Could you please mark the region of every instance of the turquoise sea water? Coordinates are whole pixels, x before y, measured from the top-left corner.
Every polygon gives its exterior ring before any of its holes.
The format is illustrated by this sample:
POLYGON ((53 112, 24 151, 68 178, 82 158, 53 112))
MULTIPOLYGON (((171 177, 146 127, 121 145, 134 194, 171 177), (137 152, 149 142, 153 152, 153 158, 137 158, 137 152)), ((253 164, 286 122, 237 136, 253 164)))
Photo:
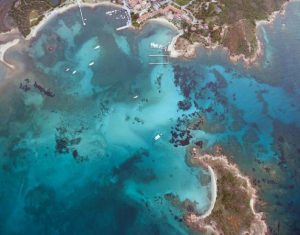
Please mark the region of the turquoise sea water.
POLYGON ((270 205, 259 209, 265 210, 271 233, 296 234, 300 229, 297 223, 300 208, 297 171, 299 165, 300 117, 299 93, 300 30, 294 22, 300 22, 300 4, 293 3, 288 8, 288 15, 278 18, 274 24, 259 29, 259 35, 264 42, 265 52, 260 65, 249 69, 230 64, 222 51, 208 52, 200 48, 198 57, 193 60, 166 59, 149 55, 163 54, 163 50, 149 47, 152 41, 166 47, 176 32, 169 28, 153 22, 148 24, 140 31, 127 30, 119 31, 114 30, 125 24, 124 20, 115 18, 126 13, 119 10, 111 15, 106 13, 111 7, 84 8, 88 26, 82 26, 77 9, 72 9, 48 23, 29 44, 9 53, 7 58, 24 67, 25 75, 12 75, 0 66, 1 85, 0 114, 0 228, 1 234, 189 234, 190 230, 181 222, 182 212, 165 199, 166 194, 171 193, 178 196, 179 201, 189 200, 195 203, 197 212, 202 213, 210 206, 209 185, 205 185, 203 179, 206 172, 200 169, 188 166, 185 161, 185 150, 190 144, 201 143, 203 152, 213 152, 213 147, 217 144, 221 145, 225 154, 233 158, 258 187, 260 196, 270 205), (277 169, 275 174, 264 175, 267 167, 277 169), (152 65, 148 63, 168 61, 169 65, 152 65), (205 124, 198 126, 194 125, 201 116, 205 124), (268 183, 270 179, 276 183, 268 183))

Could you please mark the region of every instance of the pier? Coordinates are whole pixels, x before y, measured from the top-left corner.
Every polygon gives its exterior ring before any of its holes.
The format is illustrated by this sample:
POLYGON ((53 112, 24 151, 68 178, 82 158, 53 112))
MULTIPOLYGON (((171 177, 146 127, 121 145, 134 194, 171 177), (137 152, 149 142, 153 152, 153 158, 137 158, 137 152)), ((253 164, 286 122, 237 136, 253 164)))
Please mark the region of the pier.
POLYGON ((169 62, 169 54, 149 54, 148 57, 153 58, 154 62, 153 60, 153 62, 149 62, 149 65, 167 65, 171 64, 169 62), (155 58, 161 58, 161 60, 155 61, 156 60, 158 59, 155 59, 154 61, 154 57, 155 58))
POLYGON ((168 65, 171 63, 167 62, 149 62, 149 65, 168 65))
POLYGON ((125 10, 125 14, 127 19, 127 21, 126 25, 116 28, 117 32, 118 31, 131 27, 132 25, 131 17, 130 12, 131 12, 129 8, 126 3, 126 0, 125 2, 124 0, 122 9, 125 10))
POLYGON ((151 57, 167 57, 170 55, 162 54, 154 54, 150 55, 147 56, 151 57))
POLYGON ((117 32, 118 31, 131 27, 130 23, 129 25, 128 23, 127 25, 116 28, 117 32))

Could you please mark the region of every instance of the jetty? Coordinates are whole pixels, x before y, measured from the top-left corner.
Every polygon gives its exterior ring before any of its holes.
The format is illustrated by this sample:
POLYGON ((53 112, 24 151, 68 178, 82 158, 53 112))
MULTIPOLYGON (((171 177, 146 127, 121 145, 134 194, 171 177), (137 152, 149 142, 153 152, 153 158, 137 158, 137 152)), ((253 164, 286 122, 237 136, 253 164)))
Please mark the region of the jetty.
POLYGON ((147 56, 151 57, 167 57, 170 55, 162 54, 152 54, 147 56))
POLYGON ((149 62, 149 65, 168 65, 171 63, 165 62, 149 62))
POLYGON ((169 61, 169 54, 149 54, 148 57, 153 58, 161 58, 161 60, 155 61, 156 59, 154 61, 150 61, 149 64, 150 65, 166 65, 170 64, 169 61))
POLYGON ((86 24, 85 20, 86 20, 83 16, 81 5, 81 1, 80 0, 76 0, 76 2, 78 6, 80 11, 80 14, 82 21, 84 27, 86 24))
POLYGON ((129 24, 124 25, 126 26, 122 26, 115 29, 118 31, 123 30, 132 26, 129 24))

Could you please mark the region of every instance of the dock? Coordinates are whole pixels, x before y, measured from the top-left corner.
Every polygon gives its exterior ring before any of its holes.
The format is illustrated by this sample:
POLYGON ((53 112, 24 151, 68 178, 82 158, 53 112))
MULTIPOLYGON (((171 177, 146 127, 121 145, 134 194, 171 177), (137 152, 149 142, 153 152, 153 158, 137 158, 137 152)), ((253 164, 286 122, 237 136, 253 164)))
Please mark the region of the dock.
POLYGON ((150 59, 154 62, 149 62, 149 65, 167 65, 171 64, 169 62, 169 54, 150 54, 147 56, 154 59, 152 60, 153 59, 150 59), (160 58, 162 59, 155 59, 153 58, 160 58), (162 62, 159 62, 160 61, 162 62))
POLYGON ((167 57, 170 55, 162 54, 152 54, 147 56, 151 57, 167 57))
POLYGON ((130 23, 129 25, 128 23, 127 25, 116 28, 117 32, 118 31, 131 27, 130 23))
POLYGON ((168 65, 171 63, 165 62, 150 62, 149 65, 168 65))
POLYGON ((86 20, 83 16, 81 4, 81 1, 80 0, 76 0, 76 2, 78 6, 80 13, 81 18, 83 26, 87 25, 86 24, 85 20, 86 20))

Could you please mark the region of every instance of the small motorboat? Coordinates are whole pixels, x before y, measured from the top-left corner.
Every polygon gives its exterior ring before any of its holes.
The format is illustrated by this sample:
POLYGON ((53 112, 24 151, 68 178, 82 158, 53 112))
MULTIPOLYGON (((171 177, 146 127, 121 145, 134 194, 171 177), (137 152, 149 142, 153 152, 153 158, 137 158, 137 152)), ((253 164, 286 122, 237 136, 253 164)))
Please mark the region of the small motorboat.
POLYGON ((158 141, 162 136, 162 134, 160 133, 156 134, 154 137, 154 141, 158 141))

